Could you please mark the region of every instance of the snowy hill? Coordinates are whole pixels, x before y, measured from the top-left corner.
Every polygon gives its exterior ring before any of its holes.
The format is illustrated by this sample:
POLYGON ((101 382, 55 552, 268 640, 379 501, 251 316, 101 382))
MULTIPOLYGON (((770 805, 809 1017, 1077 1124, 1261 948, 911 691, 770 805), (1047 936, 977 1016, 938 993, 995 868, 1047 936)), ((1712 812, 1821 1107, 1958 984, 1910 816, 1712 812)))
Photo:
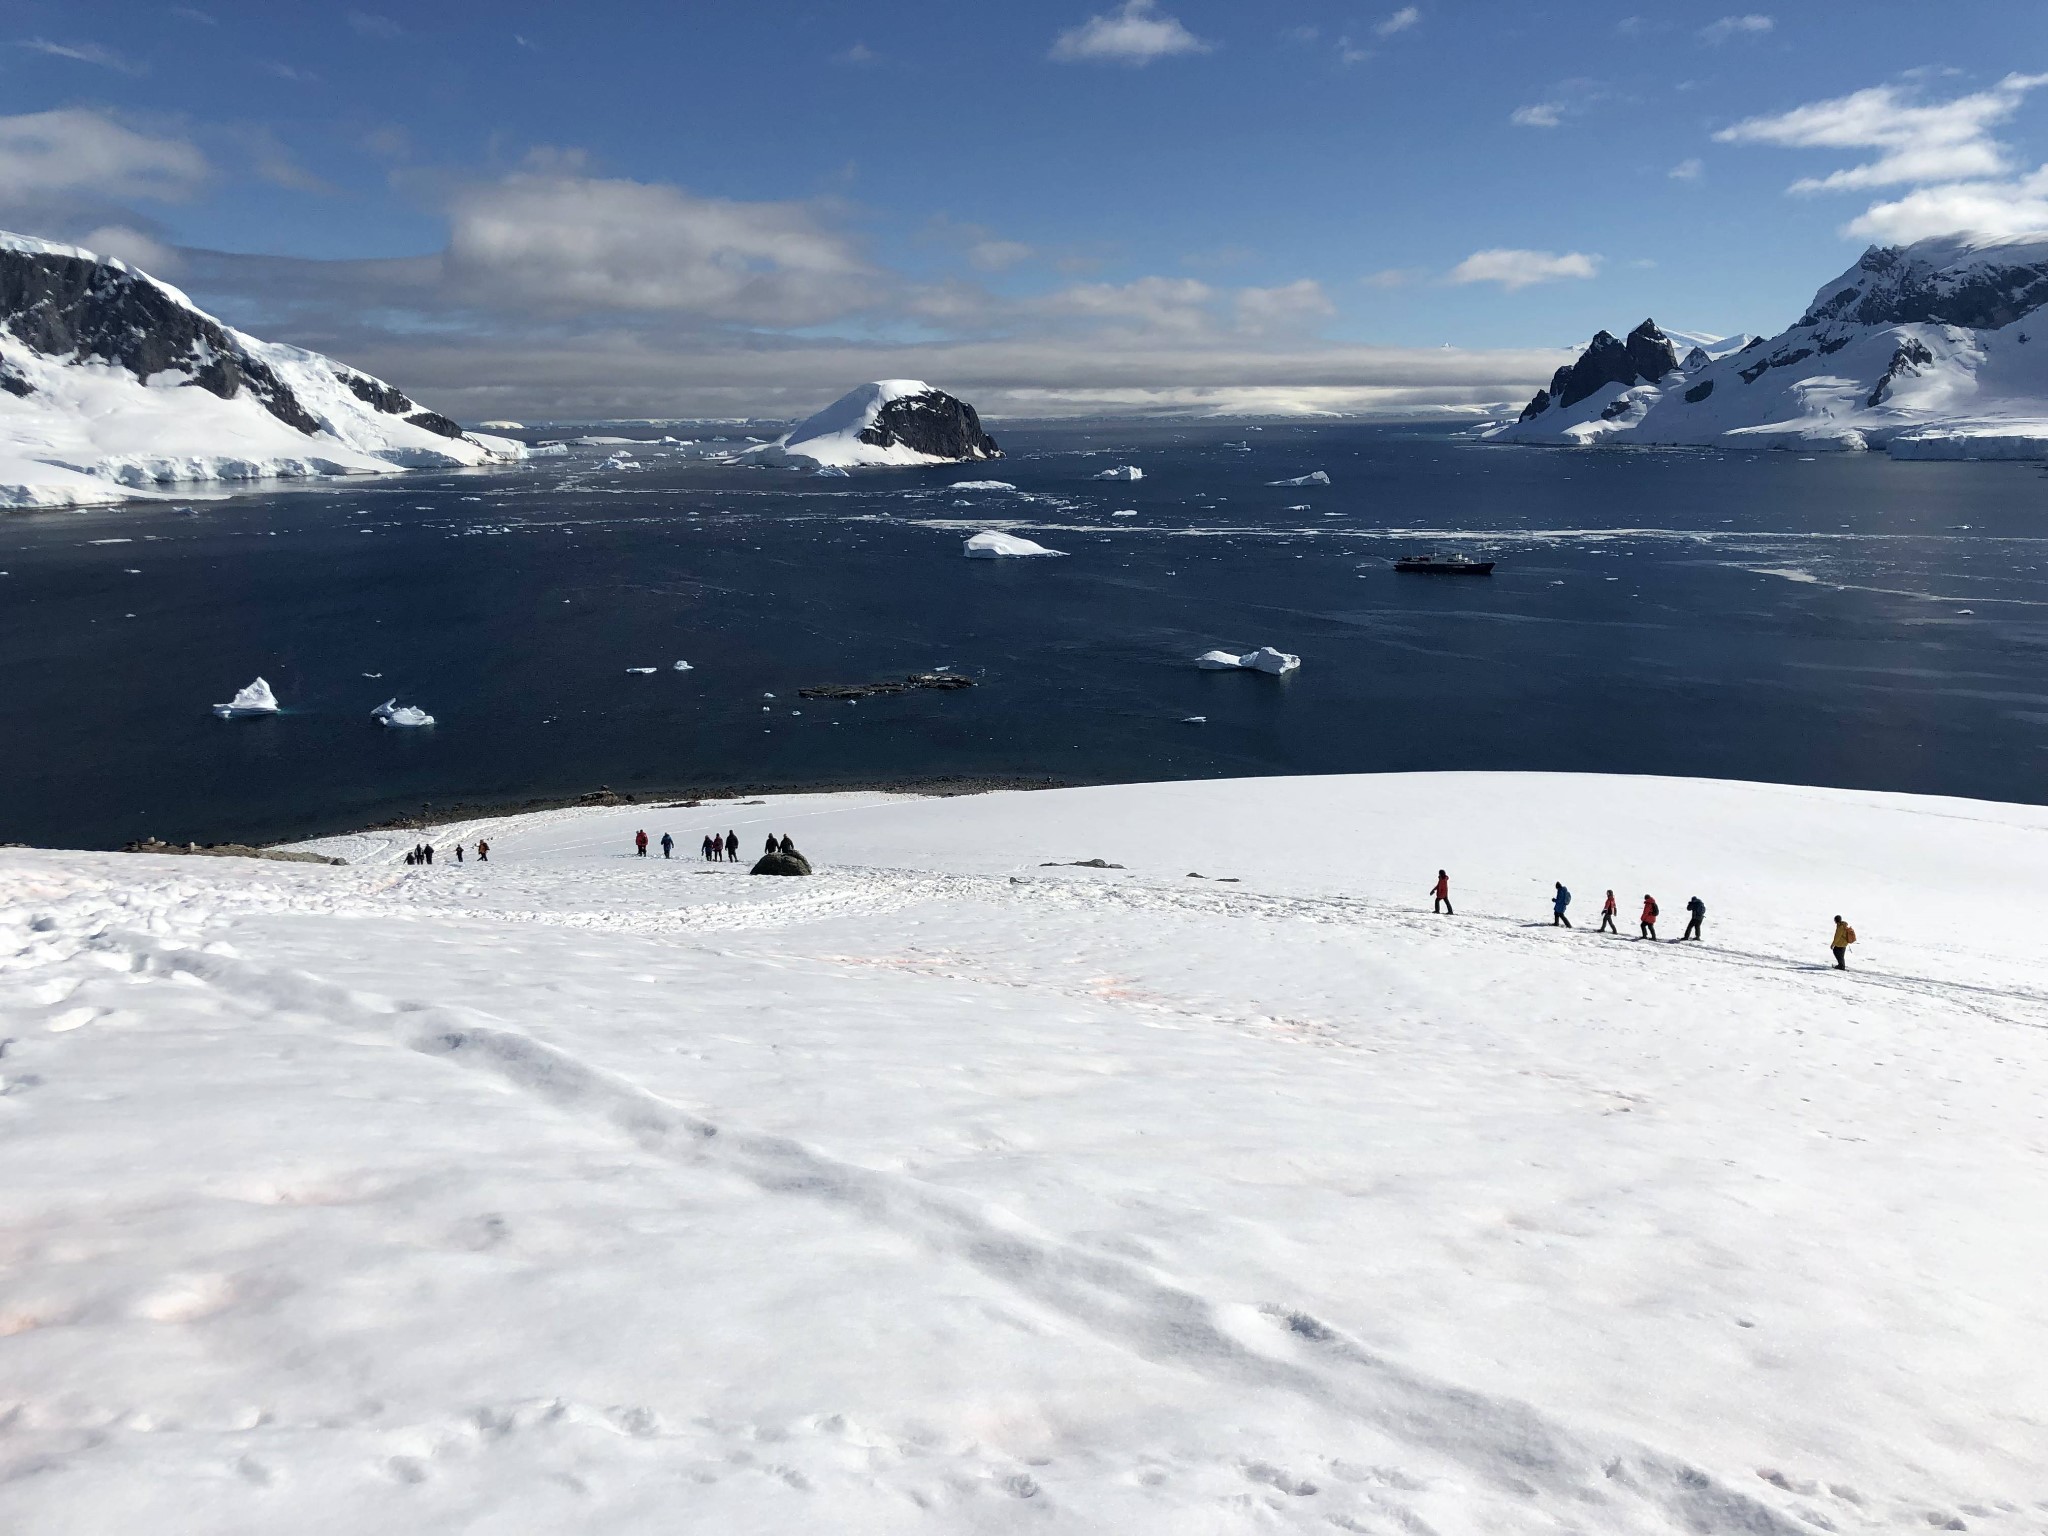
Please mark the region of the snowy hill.
POLYGON ((257 340, 206 315, 179 291, 118 260, 31 238, 0 233, 0 507, 79 505, 110 502, 179 482, 390 472, 401 468, 466 466, 521 457, 523 448, 510 440, 471 434, 385 383, 313 352, 257 340))
POLYGON ((1604 332, 1580 359, 1534 398, 1519 419, 1486 432, 1493 441, 1585 445, 1626 442, 1841 450, 1884 449, 1896 457, 2048 457, 2048 236, 1999 240, 1948 238, 1867 251, 1853 268, 1821 288, 1798 323, 1774 338, 1755 340, 1731 354, 1677 355, 1675 368, 1619 367, 1614 338, 1604 332), (1559 390, 1567 375, 1591 387, 1559 390))
POLYGON ((0 1530, 191 1535, 440 1532, 1596 1532, 1603 1536, 1967 1531, 2039 1536, 2048 1438, 2048 1237, 2048 964, 2041 947, 2048 809, 1762 785, 1572 776, 1447 774, 1187 783, 926 800, 861 794, 537 813, 436 830, 437 866, 403 866, 409 831, 324 841, 349 867, 0 849, 0 1381, 0 1530), (632 855, 631 836, 735 828, 750 851, 788 832, 821 872, 808 881, 632 855), (1708 903, 1705 943, 1638 943, 1631 918, 1644 890, 1708 903), (1862 934, 1844 974, 1825 950, 1838 911, 1862 934), (1577 932, 1549 926, 1551 881, 1575 887, 1577 932), (1457 916, 1432 917, 1426 887, 1448 866, 1457 916), (491 863, 448 864, 449 840, 482 835, 491 863), (1627 937, 1588 932, 1611 884, 1627 937))
POLYGON ((1001 458, 999 447, 983 431, 974 407, 919 380, 884 380, 861 385, 795 427, 783 438, 759 451, 768 462, 804 464, 825 468, 912 466, 1001 458))

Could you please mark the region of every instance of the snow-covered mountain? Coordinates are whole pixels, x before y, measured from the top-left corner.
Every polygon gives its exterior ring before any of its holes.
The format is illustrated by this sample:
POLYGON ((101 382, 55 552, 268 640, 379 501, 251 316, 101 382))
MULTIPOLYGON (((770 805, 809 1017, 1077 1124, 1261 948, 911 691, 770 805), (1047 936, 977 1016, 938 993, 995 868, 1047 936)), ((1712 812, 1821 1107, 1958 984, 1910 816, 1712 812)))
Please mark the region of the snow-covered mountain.
POLYGON ((525 449, 510 440, 471 434, 382 381, 307 350, 258 340, 207 315, 178 290, 121 261, 38 239, 0 232, 0 507, 85 505, 118 501, 178 482, 391 472, 406 468, 467 466, 521 457, 525 449))
POLYGON ((913 466, 1000 458, 1000 448, 982 429, 975 409, 970 405, 922 381, 898 379, 864 383, 795 427, 788 435, 763 449, 761 456, 773 462, 798 462, 823 468, 913 466))
POLYGON ((1953 237, 1867 250, 1852 269, 1822 287, 1798 322, 1774 338, 1683 352, 1648 320, 1621 343, 1605 332, 1528 404, 1519 419, 1487 430, 1493 441, 1585 445, 1620 442, 1846 450, 1885 449, 1897 458, 2048 457, 2048 235, 2009 239, 1953 237))

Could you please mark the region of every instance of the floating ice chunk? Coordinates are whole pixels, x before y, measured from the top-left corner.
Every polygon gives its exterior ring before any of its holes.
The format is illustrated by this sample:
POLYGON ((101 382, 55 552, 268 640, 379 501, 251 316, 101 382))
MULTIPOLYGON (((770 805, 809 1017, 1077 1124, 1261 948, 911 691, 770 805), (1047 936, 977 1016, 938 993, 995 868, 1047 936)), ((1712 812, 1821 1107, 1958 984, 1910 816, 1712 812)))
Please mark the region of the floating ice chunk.
POLYGON ((997 480, 973 480, 953 483, 948 489, 954 491, 991 492, 1014 492, 1019 488, 1013 484, 997 480))
POLYGON ((630 667, 625 669, 628 674, 643 675, 652 675, 658 670, 654 667, 630 667))
POLYGON ((1327 472, 1319 470, 1303 476, 1269 482, 1270 486, 1287 487, 1296 487, 1316 485, 1328 486, 1332 483, 1327 472))
POLYGON ((280 706, 269 684, 260 676, 250 684, 239 690, 230 702, 213 706, 214 714, 224 719, 278 713, 280 706))
POLYGON ((693 670, 692 665, 685 660, 677 660, 673 665, 673 670, 683 672, 693 670))
POLYGON ((1312 509, 1312 504, 1295 504, 1282 509, 1291 512, 1304 512, 1312 509))
POLYGON ((1111 512, 1113 517, 1134 517, 1138 515, 1137 509, 1124 509, 1111 512))
POLYGON ((850 471, 842 466, 828 464, 818 468, 815 472, 819 477, 829 477, 850 478, 850 471))
POLYGON ((991 530, 976 534, 965 541, 964 552, 968 558, 999 558, 1045 556, 1063 556, 1065 552, 1050 549, 1018 536, 991 530))
POLYGON ((564 443, 557 442, 534 447, 529 450, 529 457, 566 457, 568 453, 568 446, 564 443))
POLYGON ((1247 653, 1239 654, 1221 650, 1211 650, 1195 658, 1196 667, 1205 670, 1252 670, 1274 675, 1281 675, 1299 668, 1300 657, 1268 646, 1247 653))
POLYGON ((1207 724, 1207 715, 1194 715, 1196 716, 1183 717, 1180 722, 1186 724, 1207 724))
POLYGON ((372 711, 372 716, 388 727, 427 727, 435 724, 435 718, 417 706, 397 707, 395 697, 372 711))
POLYGON ((1097 473, 1092 478, 1099 480, 1137 481, 1143 479, 1143 470, 1135 466, 1121 465, 1097 473))

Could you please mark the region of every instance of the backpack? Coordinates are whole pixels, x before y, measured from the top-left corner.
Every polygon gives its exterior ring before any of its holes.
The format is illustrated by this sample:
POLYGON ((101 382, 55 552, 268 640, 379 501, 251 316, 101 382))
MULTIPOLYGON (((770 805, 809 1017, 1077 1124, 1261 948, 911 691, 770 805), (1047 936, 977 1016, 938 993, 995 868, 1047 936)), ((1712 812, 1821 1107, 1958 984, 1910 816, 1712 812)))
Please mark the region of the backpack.
POLYGON ((1844 936, 1847 944, 1852 944, 1857 941, 1855 931, 1852 926, 1844 925, 1844 936))
POLYGON ((1648 901, 1647 906, 1650 918, 1653 921, 1660 916, 1660 908, 1657 902, 1653 899, 1648 901))

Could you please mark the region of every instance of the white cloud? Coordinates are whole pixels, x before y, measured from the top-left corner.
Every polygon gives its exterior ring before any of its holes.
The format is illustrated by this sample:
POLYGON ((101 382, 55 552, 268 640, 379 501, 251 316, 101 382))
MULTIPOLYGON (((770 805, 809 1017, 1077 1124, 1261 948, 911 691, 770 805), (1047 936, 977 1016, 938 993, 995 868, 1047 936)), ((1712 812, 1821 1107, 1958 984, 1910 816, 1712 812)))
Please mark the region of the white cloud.
POLYGON ((1507 248, 1495 248, 1472 253, 1447 275, 1447 281, 1456 284, 1494 283, 1511 292, 1537 284, 1564 279, 1589 279, 1596 276, 1602 257, 1578 252, 1563 253, 1507 248))
POLYGON ((1699 179, 1705 169, 1701 158, 1693 157, 1684 160, 1672 167, 1667 174, 1670 179, 1684 181, 1691 181, 1699 179))
POLYGON ((790 327, 811 325, 852 313, 875 297, 879 277, 846 236, 831 227, 815 205, 702 198, 670 185, 590 178, 576 174, 577 156, 552 156, 536 160, 537 170, 461 189, 450 201, 446 275, 457 290, 491 301, 521 303, 543 310, 633 310, 690 314, 723 321, 790 327))
POLYGON ((1416 26, 1421 21, 1421 13, 1418 7, 1410 5, 1397 10, 1375 26, 1374 30, 1381 37, 1391 36, 1416 26))
POLYGON ((2026 175, 2002 182, 1962 182, 1919 188, 1895 200, 1876 203, 1844 227, 1845 235, 1887 243, 1906 243, 1925 238, 1966 232, 1994 237, 2034 234, 2048 228, 2048 164, 2026 175))
POLYGON ((132 61, 98 44, 88 43, 63 44, 41 38, 19 41, 16 46, 51 57, 86 63, 134 76, 147 73, 147 66, 132 61))
POLYGON ((857 42, 834 56, 836 62, 857 66, 875 63, 880 56, 864 42, 857 42))
POLYGON ((1726 15, 1700 29, 1699 36, 1710 43, 1719 44, 1739 36, 1759 36, 1770 33, 1775 27, 1775 20, 1766 14, 1726 15))
POLYGON ((1884 85, 1800 106, 1781 114, 1746 119, 1716 133, 1717 141, 1803 148, 1857 148, 1883 151, 1876 159, 1818 178, 1801 178, 1791 190, 1802 192, 1863 189, 1872 187, 1996 176, 2009 169, 2005 147, 1989 136, 1989 129, 2011 117, 2028 92, 2048 83, 2048 76, 2012 74, 1989 89, 1931 105, 1920 105, 1912 88, 1884 85))
POLYGON ((1153 0, 1129 0, 1109 13, 1097 15, 1058 36, 1049 56, 1059 62, 1108 62, 1142 66, 1162 57, 1211 51, 1211 45, 1188 31, 1176 18, 1159 13, 1153 0))
POLYGON ((1339 63, 1348 66, 1370 60, 1374 55, 1372 50, 1356 45, 1351 37, 1345 35, 1337 38, 1337 55, 1339 63))
POLYGON ((110 225, 94 228, 81 237, 77 244, 95 253, 120 259, 159 278, 175 276, 182 264, 182 259, 177 249, 142 232, 122 225, 110 225))
POLYGON ((969 245, 966 253, 970 265, 981 271, 1002 271, 1033 258, 1036 253, 1032 246, 1019 241, 990 238, 977 241, 969 245))
POLYGON ((92 110, 72 108, 0 118, 0 200, 13 202, 77 194, 119 198, 141 197, 161 201, 181 201, 195 194, 209 175, 208 161, 196 146, 181 139, 151 137, 131 130, 92 110))
POLYGON ((1552 128, 1558 126, 1567 107, 1564 103, 1552 101, 1532 104, 1517 108, 1510 115, 1510 122, 1518 126, 1546 128, 1552 128))
POLYGON ((1336 316, 1336 308, 1318 282, 1310 279, 1300 279, 1290 283, 1270 288, 1247 287, 1237 290, 1232 301, 1239 330, 1260 333, 1304 332, 1336 316))
POLYGON ((383 40, 391 40, 403 35, 403 30, 395 20, 383 15, 352 10, 346 13, 345 19, 349 27, 359 35, 368 38, 383 40))

